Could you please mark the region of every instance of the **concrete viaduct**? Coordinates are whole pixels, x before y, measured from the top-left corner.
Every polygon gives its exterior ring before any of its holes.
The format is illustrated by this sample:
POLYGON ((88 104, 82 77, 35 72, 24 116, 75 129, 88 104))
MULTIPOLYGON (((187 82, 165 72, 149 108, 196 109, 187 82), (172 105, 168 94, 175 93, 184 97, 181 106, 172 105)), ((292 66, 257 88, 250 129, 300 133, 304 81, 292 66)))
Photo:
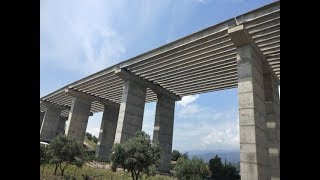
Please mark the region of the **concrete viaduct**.
POLYGON ((103 111, 103 115, 96 154, 100 160, 107 160, 113 143, 122 143, 142 129, 145 102, 151 102, 156 101, 156 107, 153 140, 159 142, 163 150, 158 170, 169 171, 172 147, 175 102, 180 100, 184 96, 238 87, 239 105, 240 147, 240 171, 242 180, 259 180, 280 179, 280 102, 278 88, 280 84, 280 2, 277 1, 187 36, 165 45, 105 69, 68 85, 45 96, 40 99, 40 140, 49 141, 59 134, 75 137, 83 142, 89 116, 94 113, 103 111))

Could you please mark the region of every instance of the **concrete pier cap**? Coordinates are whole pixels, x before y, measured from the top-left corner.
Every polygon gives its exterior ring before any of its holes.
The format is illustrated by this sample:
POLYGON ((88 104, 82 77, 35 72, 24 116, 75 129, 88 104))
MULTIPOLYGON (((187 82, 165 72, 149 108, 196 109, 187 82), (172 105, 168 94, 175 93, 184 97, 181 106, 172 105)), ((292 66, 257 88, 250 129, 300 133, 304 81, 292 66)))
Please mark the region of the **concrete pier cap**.
POLYGON ((118 69, 114 71, 115 75, 116 75, 119 77, 123 80, 131 80, 136 82, 144 86, 149 88, 157 94, 164 94, 168 96, 176 101, 180 101, 181 99, 181 97, 180 96, 173 93, 167 90, 159 85, 142 78, 133 74, 127 70, 122 68, 123 69, 118 69))

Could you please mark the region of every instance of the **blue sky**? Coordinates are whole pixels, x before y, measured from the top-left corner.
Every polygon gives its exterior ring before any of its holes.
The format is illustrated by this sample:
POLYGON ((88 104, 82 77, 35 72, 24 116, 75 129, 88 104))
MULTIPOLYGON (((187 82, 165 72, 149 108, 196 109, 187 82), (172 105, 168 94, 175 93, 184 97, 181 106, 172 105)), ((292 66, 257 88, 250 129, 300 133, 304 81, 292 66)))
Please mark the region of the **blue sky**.
MULTIPOLYGON (((151 0, 70 0, 66 1, 60 0, 41 0, 40 7, 40 97, 66 85, 105 68, 158 47, 195 32, 241 14, 270 3, 275 0, 151 0)), ((237 89, 227 90, 191 96, 183 97, 182 101, 176 103, 173 142, 173 148, 181 151, 198 150, 211 150, 220 149, 239 150, 238 105, 237 89)), ((147 103, 145 107, 143 130, 152 136, 155 110, 155 103, 147 103)), ((101 121, 102 113, 97 113, 89 119, 87 131, 97 136, 101 121)))

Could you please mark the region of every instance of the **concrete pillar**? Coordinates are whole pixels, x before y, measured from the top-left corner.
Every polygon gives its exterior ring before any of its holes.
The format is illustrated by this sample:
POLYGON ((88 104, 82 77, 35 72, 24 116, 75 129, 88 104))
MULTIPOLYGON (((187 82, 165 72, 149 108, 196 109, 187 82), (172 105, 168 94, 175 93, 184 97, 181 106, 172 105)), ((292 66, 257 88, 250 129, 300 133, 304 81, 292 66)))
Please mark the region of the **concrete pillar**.
POLYGON ((146 92, 146 87, 132 80, 125 80, 124 82, 122 98, 119 113, 117 125, 115 138, 115 142, 113 143, 122 143, 134 136, 137 131, 141 131, 142 130, 142 126, 144 111, 146 92))
POLYGON ((58 135, 66 133, 65 132, 65 130, 66 122, 68 118, 63 116, 60 116, 58 125, 57 132, 58 135))
POLYGON ((273 71, 270 67, 269 64, 265 63, 264 68, 264 88, 266 109, 267 135, 267 141, 269 157, 271 180, 280 180, 280 103, 277 78, 273 71))
POLYGON ((266 119, 265 96, 264 91, 263 68, 263 60, 260 52, 253 42, 243 26, 237 26, 228 30, 230 36, 236 47, 237 57, 238 84, 239 106, 240 146, 240 172, 242 180, 270 180, 270 174, 269 172, 270 168, 268 164, 268 151, 266 141, 266 119))
POLYGON ((240 157, 241 179, 248 180, 269 180, 268 154, 268 150, 266 146, 266 126, 265 119, 266 117, 264 99, 264 91, 263 80, 262 65, 253 48, 249 45, 237 48, 237 53, 239 57, 238 66, 238 82, 239 104, 239 114, 240 136, 240 157))
POLYGON ((119 107, 104 105, 104 109, 100 130, 99 137, 97 145, 96 156, 97 156, 99 161, 108 161, 110 152, 114 143, 115 136, 118 118, 119 112, 119 107))
POLYGON ((47 109, 44 116, 42 125, 40 129, 40 140, 42 141, 49 142, 54 139, 57 135, 57 132, 59 120, 60 114, 62 110, 53 106, 47 106, 47 109))
POLYGON ((155 120, 153 136, 153 142, 159 142, 159 144, 162 150, 161 152, 160 161, 158 165, 158 169, 163 172, 170 172, 171 160, 172 142, 173 136, 174 114, 175 104, 175 100, 172 99, 165 95, 160 94, 162 95, 158 95, 158 98, 156 106, 155 120))
POLYGON ((40 110, 40 128, 41 130, 42 123, 44 118, 45 112, 41 112, 40 110))
POLYGON ((68 122, 66 127, 65 134, 68 136, 74 137, 81 142, 85 141, 84 140, 86 130, 89 116, 90 114, 91 104, 92 102, 88 100, 82 99, 75 97, 73 100, 68 119, 68 122))

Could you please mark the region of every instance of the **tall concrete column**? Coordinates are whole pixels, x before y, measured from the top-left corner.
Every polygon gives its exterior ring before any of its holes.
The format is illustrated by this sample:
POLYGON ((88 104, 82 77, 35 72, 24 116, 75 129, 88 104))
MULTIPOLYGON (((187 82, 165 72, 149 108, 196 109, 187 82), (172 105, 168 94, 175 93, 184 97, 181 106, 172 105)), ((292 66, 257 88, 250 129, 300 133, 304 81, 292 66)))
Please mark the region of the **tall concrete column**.
POLYGON ((68 118, 63 116, 60 116, 58 125, 57 132, 58 135, 66 133, 65 132, 65 128, 66 122, 68 118))
POLYGON ((122 143, 134 136, 137 131, 141 131, 142 127, 144 111, 146 92, 146 87, 132 80, 125 80, 124 82, 122 98, 119 113, 117 125, 115 138, 115 142, 113 143, 122 143))
POLYGON ((45 112, 41 112, 40 110, 40 128, 41 130, 42 123, 44 118, 45 112))
POLYGON ((269 155, 269 159, 271 176, 271 180, 280 180, 280 103, 278 87, 278 80, 275 74, 271 68, 270 68, 269 64, 265 63, 264 68, 264 86, 266 110, 267 134, 267 142, 269 155))
POLYGON ((109 155, 111 150, 114 143, 115 136, 118 118, 119 112, 119 106, 117 107, 112 106, 104 105, 104 109, 100 130, 99 137, 97 145, 96 156, 97 156, 99 161, 105 161, 109 160, 109 155))
POLYGON ((73 100, 68 119, 68 122, 66 127, 65 134, 68 136, 74 137, 81 142, 85 141, 84 140, 86 130, 89 116, 90 114, 91 104, 92 102, 88 100, 75 97, 73 100))
POLYGON ((162 95, 158 95, 158 98, 156 106, 155 120, 153 136, 153 142, 159 142, 159 144, 162 150, 161 152, 160 161, 158 165, 158 169, 161 171, 165 172, 169 172, 170 170, 171 160, 172 142, 173 136, 174 114, 175 104, 175 100, 165 95, 161 94, 162 95))
POLYGON ((236 47, 237 57, 238 85, 239 107, 240 145, 240 172, 242 180, 270 180, 270 168, 268 162, 268 153, 266 137, 266 121, 265 123, 266 115, 265 100, 263 74, 263 60, 260 52, 242 25, 227 30, 232 40, 236 47))
POLYGON ((47 109, 44 116, 42 125, 40 129, 40 140, 43 141, 49 142, 54 139, 57 135, 57 131, 59 122, 60 114, 62 110, 53 106, 47 106, 47 109))

